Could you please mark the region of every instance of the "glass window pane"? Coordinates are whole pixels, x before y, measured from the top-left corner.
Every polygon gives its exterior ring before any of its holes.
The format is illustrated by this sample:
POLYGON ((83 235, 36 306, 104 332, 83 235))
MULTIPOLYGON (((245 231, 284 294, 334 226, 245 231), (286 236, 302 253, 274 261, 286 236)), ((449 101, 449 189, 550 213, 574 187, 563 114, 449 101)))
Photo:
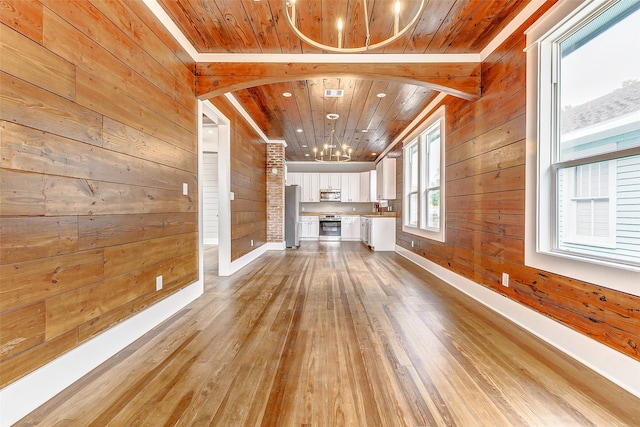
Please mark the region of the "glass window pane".
POLYGON ((640 123, 640 43, 630 43, 629 40, 637 40, 640 26, 640 8, 637 1, 622 0, 605 12, 559 43, 559 89, 558 98, 559 138, 558 157, 559 161, 576 159, 640 145, 640 138, 634 137, 640 123))
POLYGON ((408 221, 408 225, 415 226, 417 227, 418 219, 418 193, 410 193, 407 200, 408 206, 408 214, 409 212, 408 221))
POLYGON ((558 249, 567 252, 605 259, 620 261, 636 266, 640 257, 640 183, 640 154, 618 159, 558 169, 558 249))
POLYGON ((409 150, 410 174, 410 184, 409 191, 414 192, 418 192, 418 182, 419 184, 418 175, 419 168, 418 155, 418 148, 417 144, 412 145, 409 150))
POLYGON ((429 173, 427 186, 431 188, 440 186, 440 132, 438 127, 436 131, 429 135, 429 146, 428 151, 429 155, 428 166, 428 173, 429 173))
POLYGON ((440 229, 440 189, 434 189, 427 192, 427 227, 435 229, 440 229))

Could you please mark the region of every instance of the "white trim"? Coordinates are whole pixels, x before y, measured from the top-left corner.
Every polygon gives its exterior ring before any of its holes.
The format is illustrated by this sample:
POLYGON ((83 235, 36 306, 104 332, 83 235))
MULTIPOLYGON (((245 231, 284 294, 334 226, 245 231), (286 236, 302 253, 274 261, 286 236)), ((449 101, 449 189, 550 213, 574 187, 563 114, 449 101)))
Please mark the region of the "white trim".
POLYGON ((159 4, 156 0, 143 0, 145 4, 168 31, 191 57, 196 62, 199 55, 195 48, 159 4))
POLYGON ((160 301, 141 312, 103 332, 93 338, 0 390, 0 426, 10 426, 53 397, 67 387, 173 315, 203 294, 204 287, 202 279, 160 301))
POLYGON ((252 118, 248 113, 231 93, 227 92, 224 95, 241 115, 250 125, 258 135, 262 138, 264 143, 268 143, 270 140, 258 126, 252 118))
MULTIPOLYGON (((539 59, 541 49, 546 48, 546 44, 540 43, 541 38, 557 30, 562 25, 571 24, 608 0, 595 0, 582 2, 562 1, 557 3, 535 24, 527 31, 526 70, 526 130, 525 233, 525 265, 538 269, 551 272, 640 297, 640 272, 622 267, 616 267, 585 261, 585 259, 565 254, 561 256, 551 252, 542 252, 550 248, 550 236, 538 230, 550 230, 548 222, 552 219, 547 215, 538 215, 538 210, 548 211, 549 195, 538 189, 538 176, 541 161, 549 162, 551 148, 549 144, 538 145, 539 134, 550 134, 549 123, 540 119, 538 108, 540 103, 550 103, 550 91, 537 92, 539 85, 551 81, 549 66, 541 68, 539 59)), ((545 188, 550 188, 550 176, 548 174, 539 178, 545 188)))
POLYGON ((403 130, 392 142, 375 160, 376 163, 383 159, 386 154, 401 141, 414 139, 421 131, 421 129, 415 129, 424 119, 426 117, 433 112, 433 111, 444 99, 448 94, 441 92, 434 99, 408 126, 403 129, 403 130))
POLYGON ((235 53, 198 53, 196 62, 231 63, 272 63, 319 64, 359 64, 363 63, 372 64, 392 64, 463 63, 480 63, 481 54, 364 54, 275 54, 235 53))
MULTIPOLYGON (((219 238, 205 238, 203 242, 203 244, 208 245, 218 245, 219 243, 219 238)), ((201 252, 203 252, 202 250, 201 252)))
POLYGON ((544 4, 547 0, 532 0, 514 19, 505 26, 503 28, 500 32, 480 53, 480 61, 483 62, 509 37, 544 4))
MULTIPOLYGON (((228 118, 209 101, 197 101, 202 104, 199 122, 203 113, 218 124, 218 216, 218 238, 219 242, 218 253, 218 276, 228 276, 229 267, 231 262, 231 239, 230 180, 230 123, 228 118)), ((199 202, 198 217, 202 217, 203 213, 202 204, 203 198, 200 197, 199 202)), ((202 181, 200 176, 202 169, 200 168, 198 174, 198 182, 202 181)), ((202 147, 199 142, 198 150, 202 152, 202 147)))
POLYGON ((235 260, 231 262, 229 270, 229 275, 234 274, 257 259, 265 253, 270 250, 285 250, 286 248, 284 240, 283 242, 270 242, 266 243, 250 252, 235 260))
POLYGON ((404 140, 407 145, 403 147, 404 160, 402 201, 405 206, 409 192, 407 175, 408 171, 406 164, 408 157, 405 152, 414 141, 418 148, 418 211, 418 224, 414 226, 408 225, 409 209, 405 209, 402 218, 402 231, 406 233, 445 243, 446 221, 446 195, 445 191, 446 175, 446 163, 445 159, 446 145, 446 108, 443 104, 435 111, 411 133, 411 139, 404 140), (428 142, 424 140, 424 135, 438 123, 440 138, 440 202, 440 230, 429 229, 425 223, 428 214, 424 211, 426 206, 424 194, 428 187, 426 175, 429 163, 427 146, 428 142))
POLYGON ((396 245, 395 252, 413 262, 487 307, 505 317, 543 340, 636 396, 640 397, 640 362, 576 331, 538 312, 477 283, 472 281, 426 259, 406 249, 396 245))
POLYGON ((499 33, 480 53, 447 54, 386 54, 366 53, 342 54, 338 53, 328 54, 267 54, 245 53, 199 53, 159 4, 156 0, 143 0, 146 5, 197 64, 209 62, 218 63, 298 63, 349 64, 372 63, 401 64, 434 63, 478 63, 483 61, 544 4, 546 0, 533 0, 508 24, 499 33))

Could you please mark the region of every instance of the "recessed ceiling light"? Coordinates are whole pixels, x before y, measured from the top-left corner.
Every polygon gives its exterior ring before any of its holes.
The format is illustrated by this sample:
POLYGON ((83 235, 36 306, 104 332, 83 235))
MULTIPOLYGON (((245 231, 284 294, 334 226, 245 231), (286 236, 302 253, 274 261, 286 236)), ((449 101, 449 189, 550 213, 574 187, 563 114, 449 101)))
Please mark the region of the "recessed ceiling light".
POLYGON ((374 156, 378 154, 374 152, 370 154, 372 154, 374 156))
POLYGON ((304 148, 307 148, 308 146, 306 144, 301 146, 304 148))
POLYGON ((339 118, 339 114, 335 113, 330 113, 326 115, 326 118, 330 120, 337 120, 339 118))
POLYGON ((368 131, 368 129, 364 129, 360 131, 363 133, 367 133, 368 131))
POLYGON ((376 95, 378 98, 382 98, 386 97, 386 94, 385 93, 379 93, 376 95))
POLYGON ((309 153, 305 153, 305 157, 309 157, 310 156, 309 153))
POLYGON ((290 97, 293 95, 289 92, 284 92, 282 95, 285 97, 290 97))
POLYGON ((297 129, 296 132, 301 133, 303 132, 303 129, 297 129))

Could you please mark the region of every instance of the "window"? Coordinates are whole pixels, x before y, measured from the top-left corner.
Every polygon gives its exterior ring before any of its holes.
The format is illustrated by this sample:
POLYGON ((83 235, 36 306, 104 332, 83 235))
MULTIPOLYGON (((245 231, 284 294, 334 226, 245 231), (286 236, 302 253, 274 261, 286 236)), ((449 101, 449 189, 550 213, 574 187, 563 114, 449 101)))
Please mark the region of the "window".
POLYGON ((403 222, 403 231, 444 242, 444 200, 442 187, 444 166, 443 150, 444 140, 443 136, 444 122, 444 107, 440 107, 422 126, 423 131, 404 146, 404 199, 406 207, 403 222))
MULTIPOLYGON (((637 37, 637 29, 640 25, 640 0, 593 0, 582 3, 563 2, 550 10, 549 17, 527 31, 528 42, 534 40, 527 50, 528 71, 527 90, 529 101, 527 107, 529 140, 537 141, 536 156, 528 156, 528 168, 533 166, 534 178, 528 176, 527 189, 533 191, 535 199, 528 199, 527 222, 527 241, 534 235, 535 248, 526 248, 525 258, 526 264, 613 288, 611 272, 637 282, 640 260, 640 44, 628 42, 637 37), (562 267, 558 262, 547 260, 546 256, 562 260, 562 267), (535 224, 528 223, 533 215, 535 224)), ((630 291, 623 283, 622 290, 630 291)))

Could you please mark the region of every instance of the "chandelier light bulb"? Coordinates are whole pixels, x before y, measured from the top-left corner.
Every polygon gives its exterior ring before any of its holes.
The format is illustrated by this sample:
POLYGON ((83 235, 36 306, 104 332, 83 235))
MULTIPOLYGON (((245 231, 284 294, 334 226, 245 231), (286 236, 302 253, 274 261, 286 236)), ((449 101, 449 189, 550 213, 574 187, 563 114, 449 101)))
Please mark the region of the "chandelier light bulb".
POLYGON ((395 2, 394 9, 394 36, 398 34, 399 28, 399 19, 400 5, 400 1, 398 0, 395 2))

